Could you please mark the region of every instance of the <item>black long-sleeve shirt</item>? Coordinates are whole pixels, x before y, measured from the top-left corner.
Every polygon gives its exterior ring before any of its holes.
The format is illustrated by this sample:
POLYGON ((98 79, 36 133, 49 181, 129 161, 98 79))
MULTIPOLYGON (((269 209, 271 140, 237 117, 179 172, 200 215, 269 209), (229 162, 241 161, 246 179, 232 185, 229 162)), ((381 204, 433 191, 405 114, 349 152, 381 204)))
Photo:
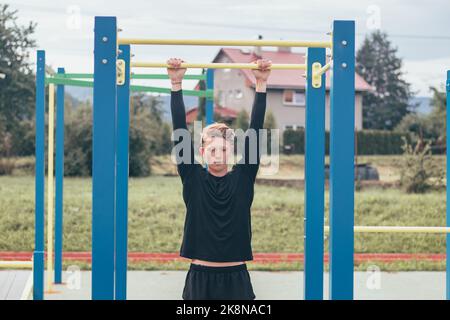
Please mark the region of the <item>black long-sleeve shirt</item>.
MULTIPOLYGON (((258 130, 262 129, 266 110, 266 93, 256 92, 251 115, 250 128, 255 130, 257 141, 255 150, 249 143, 249 139, 245 139, 246 143, 241 161, 234 165, 231 171, 222 177, 214 176, 195 160, 192 141, 183 144, 182 139, 175 136, 176 153, 178 161, 177 168, 183 184, 183 197, 186 207, 186 211, 183 241, 181 246, 180 255, 187 258, 218 262, 248 261, 253 259, 251 244, 251 207, 254 195, 254 184, 259 166, 260 155, 258 130), (184 150, 180 149, 182 145, 190 147, 190 153, 187 157, 188 163, 181 161, 184 150), (252 149, 257 152, 255 159, 250 156, 252 149)), ((171 92, 171 106, 173 129, 187 129, 185 109, 181 90, 171 92)), ((252 131, 247 129, 246 135, 252 131)))

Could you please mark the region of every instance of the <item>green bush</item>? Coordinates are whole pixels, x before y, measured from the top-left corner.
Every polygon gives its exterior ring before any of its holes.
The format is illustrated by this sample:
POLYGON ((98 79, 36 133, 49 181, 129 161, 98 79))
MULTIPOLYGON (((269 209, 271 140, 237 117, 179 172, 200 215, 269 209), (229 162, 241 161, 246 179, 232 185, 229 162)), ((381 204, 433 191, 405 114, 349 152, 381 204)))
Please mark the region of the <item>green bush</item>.
POLYGON ((411 144, 410 145, 405 138, 403 147, 404 153, 402 159, 400 175, 400 184, 407 193, 424 193, 434 186, 442 186, 444 178, 444 171, 433 161, 430 146, 430 142, 426 143, 419 141, 414 148, 411 144))
MULTIPOLYGON (((130 114, 129 145, 129 176, 147 176, 151 173, 150 160, 151 156, 160 154, 169 153, 171 149, 171 131, 169 125, 162 121, 162 112, 159 101, 153 97, 141 94, 132 97, 132 108, 130 114)), ((92 107, 88 104, 79 106, 72 110, 68 110, 65 123, 65 164, 64 168, 66 176, 87 176, 92 175, 92 107)))
POLYGON ((14 170, 15 166, 15 161, 11 158, 0 158, 0 175, 11 175, 14 170))
POLYGON ((92 173, 92 107, 89 105, 83 105, 76 108, 74 112, 69 113, 65 120, 64 155, 64 174, 68 176, 90 176, 92 173))
POLYGON ((288 145, 292 146, 291 153, 298 154, 304 154, 305 149, 304 142, 305 135, 304 134, 304 130, 296 130, 288 129, 283 132, 283 145, 288 145))
MULTIPOLYGON (((379 130, 363 130, 361 131, 357 131, 355 136, 356 144, 356 148, 355 152, 359 155, 368 155, 377 154, 381 155, 396 154, 402 154, 402 137, 406 135, 398 132, 379 130)), ((292 153, 299 154, 304 154, 305 150, 305 129, 296 130, 288 129, 283 132, 283 145, 292 145, 293 149, 292 153)), ((325 153, 329 155, 330 136, 329 132, 325 132, 325 153)), ((408 142, 410 137, 406 136, 408 140, 408 142)))

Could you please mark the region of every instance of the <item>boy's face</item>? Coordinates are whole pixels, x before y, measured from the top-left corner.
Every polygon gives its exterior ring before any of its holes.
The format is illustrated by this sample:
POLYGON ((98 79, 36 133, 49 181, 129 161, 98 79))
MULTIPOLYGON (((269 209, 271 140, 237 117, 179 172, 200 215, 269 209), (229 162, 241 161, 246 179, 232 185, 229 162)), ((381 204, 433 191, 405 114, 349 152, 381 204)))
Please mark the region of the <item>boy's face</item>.
POLYGON ((204 147, 200 147, 200 153, 210 169, 214 171, 221 171, 226 169, 230 153, 232 146, 230 142, 225 139, 221 137, 214 137, 205 142, 204 147))

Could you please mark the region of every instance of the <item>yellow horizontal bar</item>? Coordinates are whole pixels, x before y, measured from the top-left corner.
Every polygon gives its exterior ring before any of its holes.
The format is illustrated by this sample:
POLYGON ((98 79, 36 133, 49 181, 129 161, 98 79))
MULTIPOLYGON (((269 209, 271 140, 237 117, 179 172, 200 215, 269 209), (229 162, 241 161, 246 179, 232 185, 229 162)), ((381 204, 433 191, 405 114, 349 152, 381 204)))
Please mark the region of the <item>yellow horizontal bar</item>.
POLYGON ((329 62, 322 67, 315 73, 317 76, 321 76, 322 75, 330 69, 332 61, 329 62))
POLYGON ((150 39, 128 38, 119 38, 117 43, 122 44, 147 45, 190 45, 213 46, 260 46, 283 47, 299 47, 322 48, 331 48, 332 43, 328 41, 305 41, 283 40, 218 40, 196 39, 150 39))
MULTIPOLYGON (((255 63, 182 63, 180 67, 183 68, 197 68, 220 69, 258 69, 258 65, 255 63)), ((131 62, 131 67, 156 68, 167 68, 170 66, 164 62, 131 62)), ((279 69, 286 70, 295 69, 306 70, 306 64, 272 64, 271 69, 279 69)))
MULTIPOLYGON (((450 233, 450 227, 444 227, 422 226, 354 226, 354 232, 357 233, 450 233)), ((324 232, 329 232, 330 229, 329 226, 325 226, 324 232)))
POLYGON ((33 265, 32 261, 0 261, 0 268, 32 268, 33 266, 33 265))

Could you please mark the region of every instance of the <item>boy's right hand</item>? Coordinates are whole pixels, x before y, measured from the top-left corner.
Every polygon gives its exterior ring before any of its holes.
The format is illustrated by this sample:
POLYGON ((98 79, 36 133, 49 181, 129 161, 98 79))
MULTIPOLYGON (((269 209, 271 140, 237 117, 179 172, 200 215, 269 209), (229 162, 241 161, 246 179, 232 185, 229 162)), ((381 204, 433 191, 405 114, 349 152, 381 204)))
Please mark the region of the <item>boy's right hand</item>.
POLYGON ((185 61, 181 59, 177 58, 170 58, 167 62, 167 63, 170 67, 167 68, 168 75, 172 83, 177 82, 181 82, 186 71, 186 68, 180 68, 181 63, 184 63, 185 61))

